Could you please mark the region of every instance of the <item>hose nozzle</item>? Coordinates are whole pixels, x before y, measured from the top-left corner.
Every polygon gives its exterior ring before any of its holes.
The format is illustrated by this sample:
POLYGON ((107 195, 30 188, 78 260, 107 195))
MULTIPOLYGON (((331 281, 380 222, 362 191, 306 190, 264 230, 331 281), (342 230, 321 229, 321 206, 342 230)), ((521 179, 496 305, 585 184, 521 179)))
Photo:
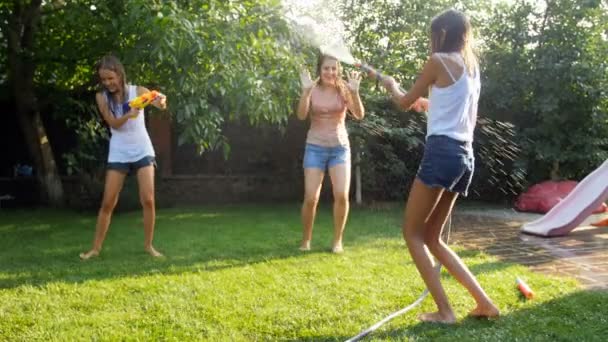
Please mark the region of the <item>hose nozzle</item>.
POLYGON ((353 65, 359 68, 366 73, 370 77, 382 82, 384 75, 369 65, 367 64, 358 62, 353 65))

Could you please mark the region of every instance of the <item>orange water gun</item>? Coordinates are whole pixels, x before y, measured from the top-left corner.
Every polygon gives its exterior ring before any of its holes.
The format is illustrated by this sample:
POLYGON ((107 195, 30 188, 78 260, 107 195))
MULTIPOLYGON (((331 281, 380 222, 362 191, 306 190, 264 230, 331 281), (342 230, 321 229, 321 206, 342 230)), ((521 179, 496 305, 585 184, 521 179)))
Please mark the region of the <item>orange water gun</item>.
POLYGON ((133 99, 128 102, 123 104, 123 113, 127 113, 129 111, 133 108, 138 109, 142 109, 144 108, 158 98, 164 97, 164 95, 157 91, 153 90, 145 93, 133 99))
POLYGON ((521 278, 517 277, 516 280, 517 287, 522 294, 523 294, 526 299, 531 299, 534 297, 534 293, 530 288, 521 278))

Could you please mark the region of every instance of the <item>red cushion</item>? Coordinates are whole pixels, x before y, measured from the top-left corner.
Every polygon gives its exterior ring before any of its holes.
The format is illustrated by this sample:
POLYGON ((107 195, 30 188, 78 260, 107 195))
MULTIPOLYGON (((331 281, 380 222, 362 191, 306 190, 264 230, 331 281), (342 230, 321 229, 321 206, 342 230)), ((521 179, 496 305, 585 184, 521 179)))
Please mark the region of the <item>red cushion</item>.
MULTIPOLYGON (((535 185, 534 185, 518 197, 515 204, 516 209, 520 211, 527 212, 545 213, 552 209, 556 204, 564 198, 575 188, 578 183, 575 181, 546 181, 535 185)), ((603 202, 599 207, 595 209, 593 213, 601 213, 606 211, 607 207, 603 202)))

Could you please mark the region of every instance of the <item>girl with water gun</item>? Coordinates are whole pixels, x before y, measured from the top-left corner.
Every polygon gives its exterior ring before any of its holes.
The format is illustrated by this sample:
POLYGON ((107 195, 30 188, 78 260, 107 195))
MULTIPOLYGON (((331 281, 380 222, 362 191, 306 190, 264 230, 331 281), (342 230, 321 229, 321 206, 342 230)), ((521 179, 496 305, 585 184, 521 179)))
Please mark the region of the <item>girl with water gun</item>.
POLYGON ((143 220, 145 237, 144 250, 153 257, 163 256, 152 245, 155 221, 155 198, 154 193, 155 153, 150 138, 146 129, 143 113, 143 107, 150 104, 162 109, 166 109, 166 97, 159 93, 152 93, 144 87, 127 84, 127 80, 123 65, 116 57, 109 55, 104 57, 96 64, 96 70, 101 90, 96 94, 96 102, 103 119, 110 127, 111 135, 103 198, 98 214, 94 239, 92 248, 87 252, 79 254, 81 259, 86 260, 99 255, 109 227, 113 211, 116 205, 125 179, 128 174, 135 174, 138 182, 140 200, 143 210, 143 220))

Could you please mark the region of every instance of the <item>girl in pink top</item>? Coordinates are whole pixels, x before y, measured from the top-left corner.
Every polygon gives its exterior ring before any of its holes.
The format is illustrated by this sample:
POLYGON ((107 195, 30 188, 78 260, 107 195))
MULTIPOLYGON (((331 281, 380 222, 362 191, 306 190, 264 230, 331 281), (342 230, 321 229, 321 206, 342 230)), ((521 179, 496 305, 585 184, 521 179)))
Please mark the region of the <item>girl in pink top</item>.
POLYGON ((349 208, 349 192, 351 168, 350 148, 348 136, 345 125, 346 112, 349 111, 355 119, 361 120, 364 115, 364 110, 359 94, 360 75, 356 72, 347 73, 348 82, 342 80, 340 63, 333 57, 322 55, 318 58, 317 69, 317 79, 313 82, 307 70, 303 70, 301 74, 302 93, 296 114, 301 121, 310 116, 311 124, 307 137, 303 163, 305 183, 305 192, 302 210, 303 237, 299 250, 306 251, 310 250, 310 244, 312 237, 312 230, 322 183, 326 170, 328 170, 331 179, 334 199, 334 237, 332 245, 332 252, 339 253, 343 251, 342 242, 343 233, 349 208))

